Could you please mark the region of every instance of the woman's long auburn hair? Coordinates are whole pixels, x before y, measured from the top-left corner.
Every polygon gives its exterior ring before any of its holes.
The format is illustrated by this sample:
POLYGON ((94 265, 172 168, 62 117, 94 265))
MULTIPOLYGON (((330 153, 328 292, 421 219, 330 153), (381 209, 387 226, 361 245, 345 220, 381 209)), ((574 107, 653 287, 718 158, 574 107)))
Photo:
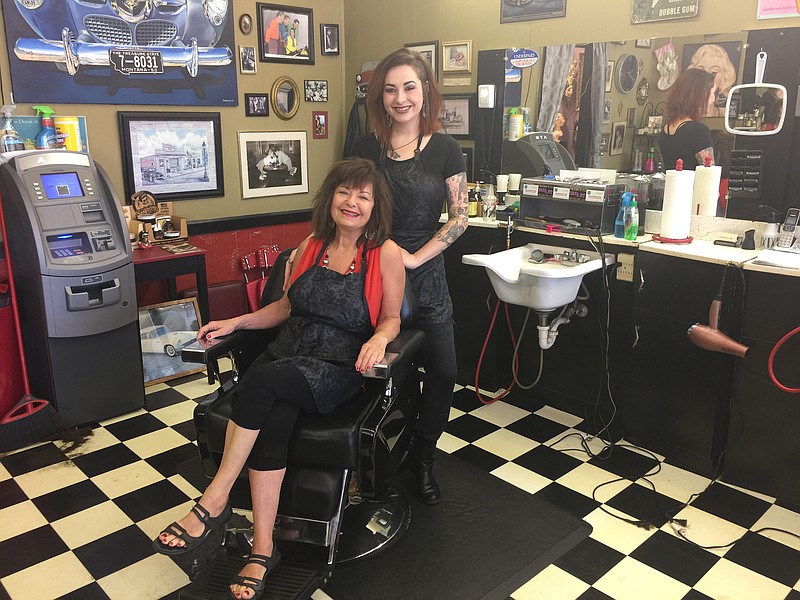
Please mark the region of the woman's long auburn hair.
POLYGON ((392 222, 392 196, 384 177, 371 160, 359 158, 349 158, 333 164, 314 198, 312 208, 312 228, 314 237, 330 242, 335 234, 336 226, 331 215, 331 208, 336 188, 343 184, 352 189, 361 189, 368 183, 372 185, 373 206, 372 213, 365 232, 370 246, 380 245, 390 237, 392 222))
POLYGON ((709 95, 715 84, 715 75, 698 68, 684 70, 670 89, 665 108, 665 126, 679 119, 689 118, 695 121, 702 121, 706 113, 709 95))
POLYGON ((369 83, 366 101, 367 122, 368 130, 372 132, 382 146, 389 143, 391 132, 391 125, 383 101, 384 88, 388 71, 399 66, 410 66, 415 72, 423 87, 423 109, 420 115, 420 129, 422 135, 428 135, 442 129, 439 116, 444 106, 443 98, 437 86, 434 73, 428 60, 419 53, 405 48, 394 51, 384 58, 377 66, 369 83))

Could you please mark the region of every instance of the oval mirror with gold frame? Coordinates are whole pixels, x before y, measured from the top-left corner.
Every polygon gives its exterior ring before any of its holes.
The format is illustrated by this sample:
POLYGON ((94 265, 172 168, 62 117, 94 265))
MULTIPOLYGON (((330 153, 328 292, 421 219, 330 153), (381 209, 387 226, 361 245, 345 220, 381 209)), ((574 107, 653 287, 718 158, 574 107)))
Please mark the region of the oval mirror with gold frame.
POLYGON ((277 116, 282 119, 287 120, 291 119, 298 112, 300 101, 298 85, 288 76, 282 76, 276 80, 272 87, 270 101, 272 109, 277 116))

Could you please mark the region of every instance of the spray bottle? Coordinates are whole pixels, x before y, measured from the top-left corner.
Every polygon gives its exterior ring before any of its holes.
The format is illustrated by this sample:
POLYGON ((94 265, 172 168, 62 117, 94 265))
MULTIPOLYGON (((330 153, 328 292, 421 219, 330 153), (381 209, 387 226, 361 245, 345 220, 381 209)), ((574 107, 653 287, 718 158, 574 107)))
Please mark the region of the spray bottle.
POLYGON ((638 235, 639 219, 636 198, 636 194, 632 194, 629 210, 628 217, 626 221, 624 236, 625 239, 631 241, 635 241, 638 235))
POLYGON ((20 151, 25 149, 23 142, 14 128, 12 120, 16 106, 13 104, 2 106, 3 123, 0 126, 0 152, 20 151))
POLYGON ((625 238, 625 230, 628 219, 630 202, 632 195, 631 191, 623 193, 619 211, 615 220, 614 231, 614 236, 618 238, 625 238))
POLYGON ((37 115, 41 116, 42 128, 36 139, 36 147, 39 149, 55 149, 62 148, 62 145, 59 143, 52 116, 55 111, 48 106, 41 105, 31 107, 37 111, 37 115))

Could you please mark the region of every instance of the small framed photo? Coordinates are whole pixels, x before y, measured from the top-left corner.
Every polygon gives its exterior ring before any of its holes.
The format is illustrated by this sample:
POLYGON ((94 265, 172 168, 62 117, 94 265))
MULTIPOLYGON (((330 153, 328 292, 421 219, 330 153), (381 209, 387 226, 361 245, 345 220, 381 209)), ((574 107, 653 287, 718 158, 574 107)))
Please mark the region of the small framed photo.
POLYGON ((472 45, 470 40, 442 43, 442 53, 443 57, 442 64, 442 73, 471 73, 471 51, 472 45))
POLYGON ((609 150, 610 133, 602 133, 601 135, 600 154, 607 154, 609 150))
POLYGON ((239 29, 243 35, 249 35, 252 30, 252 16, 244 12, 239 19, 239 29))
POLYGON ((282 131, 278 132, 238 132, 240 168, 242 185, 242 198, 249 198, 304 193, 308 192, 307 142, 305 131, 282 131))
POLYGON ((313 10, 308 8, 256 2, 259 43, 259 61, 264 62, 306 64, 313 65, 315 61, 314 54, 314 39, 313 10))
POLYGON ((605 99, 603 106, 603 124, 609 124, 611 121, 611 117, 612 103, 611 99, 605 99))
POLYGON ((663 125, 663 115, 649 115, 648 118, 648 122, 647 127, 652 131, 656 131, 656 132, 660 131, 663 125))
POLYGON ((254 46, 239 46, 239 62, 240 72, 243 74, 256 74, 257 70, 256 52, 254 46))
POLYGON ((474 149, 471 147, 466 147, 462 146, 461 148, 463 157, 466 165, 466 170, 467 182, 474 182, 474 149))
POLYGON ((322 47, 321 52, 322 55, 339 55, 339 24, 320 24, 320 38, 322 47))
POLYGON ((144 376, 144 382, 146 386, 202 371, 205 367, 190 363, 186 363, 181 360, 181 349, 195 341, 201 325, 197 298, 188 298, 139 308, 138 315, 144 376))
POLYGON ((635 42, 635 47, 638 48, 651 48, 651 44, 652 42, 651 38, 644 38, 642 39, 636 39, 635 42))
POLYGON ((126 198, 130 199, 134 193, 145 190, 151 192, 159 202, 167 201, 224 196, 224 186, 220 117, 220 113, 184 112, 118 112, 124 183, 126 198))
POLYGON ((626 127, 626 122, 622 121, 612 123, 611 140, 611 144, 609 150, 609 155, 617 155, 622 154, 623 150, 626 127))
POLYGON ((615 61, 611 60, 607 61, 606 73, 606 77, 605 92, 607 93, 611 92, 612 88, 615 61))
POLYGON ((473 125, 476 98, 476 94, 449 94, 443 95, 444 105, 440 118, 442 125, 448 134, 455 138, 462 139, 471 139, 473 135, 472 123, 473 125))
POLYGON ((422 54, 431 64, 436 79, 438 82, 439 75, 438 68, 439 60, 438 53, 439 41, 429 41, 427 42, 417 42, 404 44, 404 47, 422 54))
POLYGON ((630 128, 635 127, 636 121, 636 109, 637 108, 633 107, 628 109, 627 114, 626 126, 630 128))
POLYGON ((500 5, 500 23, 506 23, 562 17, 566 16, 566 0, 501 0, 500 5))
POLYGON ((328 102, 328 84, 327 80, 304 80, 304 98, 306 102, 328 102))
POLYGON ((312 111, 312 139, 328 139, 328 111, 312 111))
POLYGON ((261 94, 253 93, 245 93, 245 113, 247 117, 269 116, 269 95, 265 93, 261 94))

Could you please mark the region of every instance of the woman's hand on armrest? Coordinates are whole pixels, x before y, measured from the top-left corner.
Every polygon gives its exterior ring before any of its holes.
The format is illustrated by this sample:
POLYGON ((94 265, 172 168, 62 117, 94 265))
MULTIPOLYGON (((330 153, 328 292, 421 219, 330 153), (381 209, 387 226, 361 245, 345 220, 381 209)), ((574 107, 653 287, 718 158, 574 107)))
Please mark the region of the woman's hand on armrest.
POLYGON ((397 336, 400 330, 400 314, 405 286, 405 270, 399 246, 391 240, 387 240, 383 245, 381 251, 381 263, 382 291, 381 308, 374 334, 362 347, 355 365, 356 370, 362 373, 370 369, 384 358, 387 344, 397 336))
POLYGON ((198 341, 206 340, 211 340, 228 335, 237 329, 237 321, 242 317, 238 317, 219 321, 211 321, 202 327, 200 329, 197 336, 198 341))

